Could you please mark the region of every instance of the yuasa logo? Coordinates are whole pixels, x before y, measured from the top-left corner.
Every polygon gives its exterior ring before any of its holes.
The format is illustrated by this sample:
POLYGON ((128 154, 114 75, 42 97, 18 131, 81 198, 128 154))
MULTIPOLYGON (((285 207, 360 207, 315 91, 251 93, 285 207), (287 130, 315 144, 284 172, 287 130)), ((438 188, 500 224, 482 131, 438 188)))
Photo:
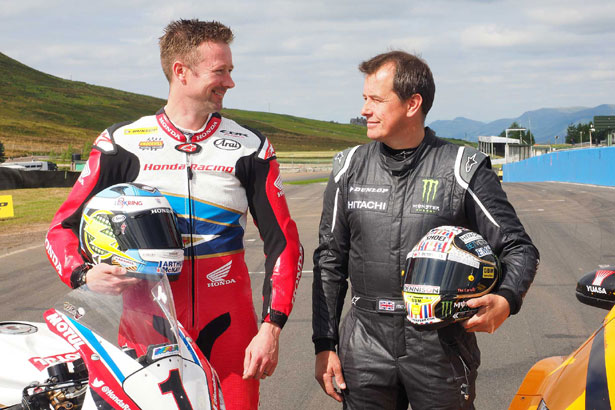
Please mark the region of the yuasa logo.
POLYGON ((602 287, 596 286, 586 285, 587 290, 592 293, 594 293, 607 294, 606 289, 602 287))
POLYGON ((208 287, 214 287, 226 285, 237 282, 233 279, 226 279, 230 272, 232 264, 232 261, 229 262, 217 269, 209 273, 206 277, 211 283, 208 284, 208 287))
POLYGON ((220 149, 227 150, 236 150, 240 148, 241 148, 241 144, 233 140, 227 139, 219 139, 214 142, 214 146, 215 146, 220 149))

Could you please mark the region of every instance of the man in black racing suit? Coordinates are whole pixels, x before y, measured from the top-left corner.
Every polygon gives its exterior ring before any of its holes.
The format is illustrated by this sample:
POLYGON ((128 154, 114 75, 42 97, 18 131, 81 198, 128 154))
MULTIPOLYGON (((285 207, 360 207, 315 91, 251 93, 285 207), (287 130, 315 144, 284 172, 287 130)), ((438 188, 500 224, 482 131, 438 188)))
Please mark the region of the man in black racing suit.
POLYGON ((424 127, 424 119, 432 104, 435 88, 429 67, 420 59, 404 52, 394 51, 377 56, 361 64, 360 69, 365 75, 363 115, 367 118, 367 135, 374 142, 341 152, 334 158, 334 167, 325 194, 319 235, 320 243, 314 255, 313 310, 313 337, 316 353, 316 377, 325 392, 349 409, 406 409, 409 403, 414 410, 474 408, 475 386, 480 355, 474 332, 496 330, 510 314, 516 314, 535 275, 539 255, 520 222, 486 156, 474 149, 451 144, 435 136, 432 130, 424 127), (474 299, 467 304, 480 312, 466 321, 435 330, 416 330, 407 320, 402 294, 402 271, 407 254, 426 232, 440 225, 464 226, 483 235, 500 259, 503 277, 496 293, 474 299), (349 279, 352 286, 352 307, 338 330, 349 279), (334 389, 333 378, 343 393, 334 389))

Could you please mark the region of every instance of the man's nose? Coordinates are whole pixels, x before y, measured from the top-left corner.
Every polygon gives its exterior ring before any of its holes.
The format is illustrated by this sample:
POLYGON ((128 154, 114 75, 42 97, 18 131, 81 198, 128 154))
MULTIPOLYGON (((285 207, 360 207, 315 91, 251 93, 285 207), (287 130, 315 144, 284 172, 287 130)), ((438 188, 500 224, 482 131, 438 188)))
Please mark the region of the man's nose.
POLYGON ((229 73, 223 84, 226 88, 234 88, 235 84, 232 78, 230 73, 229 73))
POLYGON ((371 106, 368 101, 365 101, 363 105, 361 111, 361 115, 365 117, 366 117, 369 115, 371 115, 372 109, 371 111, 371 106))

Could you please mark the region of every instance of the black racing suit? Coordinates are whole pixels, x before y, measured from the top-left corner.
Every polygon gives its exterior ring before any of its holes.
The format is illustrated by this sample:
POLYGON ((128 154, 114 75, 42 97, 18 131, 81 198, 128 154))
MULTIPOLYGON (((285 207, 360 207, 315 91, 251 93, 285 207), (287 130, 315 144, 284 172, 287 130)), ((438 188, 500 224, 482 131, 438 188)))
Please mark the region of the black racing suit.
POLYGON ((396 158, 379 141, 340 152, 334 159, 334 167, 325 194, 319 236, 320 243, 314 255, 313 310, 313 339, 317 353, 337 347, 347 388, 344 392, 344 407, 351 409, 406 409, 409 403, 414 410, 473 408, 477 370, 480 363, 480 354, 474 333, 466 332, 460 324, 454 324, 438 330, 423 331, 415 329, 407 320, 402 297, 402 271, 408 251, 432 228, 443 225, 463 226, 481 234, 489 243, 502 264, 503 277, 497 292, 509 301, 511 314, 517 313, 536 272, 539 254, 520 222, 486 156, 474 149, 451 144, 435 136, 432 130, 426 128, 424 141, 405 159, 396 158), (337 335, 349 278, 352 290, 352 307, 345 318, 337 335), (395 302, 395 312, 378 311, 380 299, 395 302))

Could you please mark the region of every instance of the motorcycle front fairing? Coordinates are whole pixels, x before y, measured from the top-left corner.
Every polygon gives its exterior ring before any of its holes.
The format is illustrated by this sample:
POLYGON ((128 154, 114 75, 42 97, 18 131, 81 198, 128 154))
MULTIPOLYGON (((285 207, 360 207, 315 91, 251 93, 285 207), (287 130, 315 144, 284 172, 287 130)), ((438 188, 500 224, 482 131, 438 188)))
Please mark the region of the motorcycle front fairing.
POLYGON ((217 376, 213 369, 177 320, 170 288, 166 276, 162 275, 155 280, 143 279, 117 296, 101 294, 91 291, 86 286, 70 292, 60 304, 45 313, 45 320, 50 330, 62 338, 80 353, 88 369, 90 389, 83 405, 84 409, 94 408, 141 409, 197 409, 214 410, 225 409, 217 376))

